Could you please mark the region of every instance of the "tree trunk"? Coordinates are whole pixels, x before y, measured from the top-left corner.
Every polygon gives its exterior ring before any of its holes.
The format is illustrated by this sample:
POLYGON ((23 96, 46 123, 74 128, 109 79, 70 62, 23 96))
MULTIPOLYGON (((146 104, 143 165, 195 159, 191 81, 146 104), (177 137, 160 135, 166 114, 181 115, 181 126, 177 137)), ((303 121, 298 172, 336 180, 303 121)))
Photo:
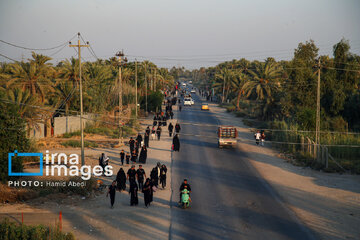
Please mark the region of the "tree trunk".
POLYGON ((240 103, 241 93, 241 89, 240 89, 237 96, 236 108, 238 112, 240 109, 239 105, 240 103))
POLYGON ((224 103, 225 91, 225 76, 224 79, 223 90, 222 99, 222 103, 224 103))
POLYGON ((68 111, 69 107, 67 103, 65 106, 66 121, 66 133, 68 133, 68 111))

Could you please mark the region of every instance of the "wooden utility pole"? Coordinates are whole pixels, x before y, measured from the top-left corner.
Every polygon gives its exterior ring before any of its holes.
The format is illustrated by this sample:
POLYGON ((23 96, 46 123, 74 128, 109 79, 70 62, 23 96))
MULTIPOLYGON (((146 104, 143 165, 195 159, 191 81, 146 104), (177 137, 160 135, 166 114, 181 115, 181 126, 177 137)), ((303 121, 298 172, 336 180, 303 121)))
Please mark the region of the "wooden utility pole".
MULTIPOLYGON (((124 55, 123 51, 120 51, 115 55, 119 57, 118 62, 119 62, 118 64, 119 70, 118 68, 119 74, 118 84, 119 90, 119 119, 118 117, 119 125, 119 144, 120 146, 123 142, 122 126, 121 117, 123 107, 122 104, 122 58, 124 55)), ((127 62, 127 60, 128 59, 124 58, 124 62, 127 62)))
POLYGON ((151 89, 153 92, 153 85, 154 73, 154 69, 152 69, 151 83, 151 89))
POLYGON ((82 119, 83 117, 83 105, 82 90, 82 86, 81 67, 81 47, 89 47, 88 43, 88 41, 86 45, 81 45, 80 42, 80 33, 78 33, 78 44, 76 45, 72 45, 70 41, 69 43, 69 47, 76 47, 78 48, 78 52, 79 70, 79 82, 80 100, 80 122, 81 140, 81 163, 83 167, 85 165, 84 146, 84 142, 83 123, 82 119))
POLYGON ((135 101, 136 99, 135 104, 136 104, 135 111, 136 109, 135 113, 136 119, 138 115, 138 106, 137 91, 137 79, 138 81, 137 74, 137 61, 135 58, 135 101))
POLYGON ((147 100, 148 88, 147 73, 147 66, 145 63, 144 67, 145 77, 145 115, 147 116, 148 111, 147 106, 147 100))
POLYGON ((320 57, 319 56, 318 63, 318 74, 317 91, 317 102, 316 119, 316 134, 315 141, 317 152, 318 153, 320 149, 319 147, 320 141, 320 83, 321 63, 320 57))
POLYGON ((156 91, 156 83, 157 75, 156 77, 157 71, 156 73, 156 68, 154 68, 154 91, 156 91))
POLYGON ((223 76, 224 79, 223 86, 222 100, 222 103, 224 103, 225 91, 225 83, 226 79, 225 78, 225 73, 223 76))

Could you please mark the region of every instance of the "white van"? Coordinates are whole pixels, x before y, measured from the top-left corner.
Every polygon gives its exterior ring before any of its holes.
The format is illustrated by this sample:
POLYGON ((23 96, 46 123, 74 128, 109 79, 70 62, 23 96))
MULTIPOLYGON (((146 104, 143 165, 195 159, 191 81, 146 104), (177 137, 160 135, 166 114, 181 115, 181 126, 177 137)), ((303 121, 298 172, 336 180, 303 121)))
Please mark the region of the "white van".
POLYGON ((183 102, 184 106, 191 106, 192 104, 192 99, 190 98, 185 98, 184 100, 184 104, 183 102))

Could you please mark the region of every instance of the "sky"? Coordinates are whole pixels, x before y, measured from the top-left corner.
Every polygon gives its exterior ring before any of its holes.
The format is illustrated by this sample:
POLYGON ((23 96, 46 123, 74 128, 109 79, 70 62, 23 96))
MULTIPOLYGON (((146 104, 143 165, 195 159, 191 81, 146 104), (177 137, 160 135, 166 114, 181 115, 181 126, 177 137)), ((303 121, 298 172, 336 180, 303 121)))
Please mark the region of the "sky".
MULTIPOLYGON (((162 67, 183 66, 189 69, 212 66, 227 60, 245 58, 251 60, 263 60, 270 56, 278 60, 288 60, 292 58, 295 49, 299 43, 313 39, 320 50, 320 54, 332 56, 332 46, 344 38, 349 40, 352 52, 360 55, 360 0, 209 0, 40 0, 0 0, 0 40, 29 48, 49 48, 63 44, 73 37, 72 44, 76 43, 77 37, 73 38, 79 31, 85 41, 89 41, 92 48, 98 58, 107 59, 114 56, 118 50, 123 50, 130 61, 147 59, 162 67)), ((0 53, 15 60, 27 59, 31 56, 31 51, 13 47, 0 42, 0 53)), ((67 46, 52 50, 35 52, 52 56, 54 63, 77 55, 75 50, 67 46)), ((89 50, 84 48, 81 53, 86 61, 95 61, 89 50)), ((9 61, 1 56, 0 61, 9 61)))

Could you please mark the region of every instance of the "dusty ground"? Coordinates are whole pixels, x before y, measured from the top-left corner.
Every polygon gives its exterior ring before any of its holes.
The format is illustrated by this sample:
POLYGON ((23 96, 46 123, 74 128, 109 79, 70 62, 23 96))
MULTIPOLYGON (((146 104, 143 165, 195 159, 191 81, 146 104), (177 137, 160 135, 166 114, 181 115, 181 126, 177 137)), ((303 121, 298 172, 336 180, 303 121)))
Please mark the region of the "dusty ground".
POLYGON ((318 172, 309 168, 297 167, 278 157, 279 153, 273 150, 268 146, 262 147, 257 146, 252 142, 254 133, 250 132, 249 128, 243 124, 241 118, 237 118, 223 109, 214 104, 210 104, 210 111, 217 115, 222 124, 234 125, 238 127, 239 133, 239 138, 245 140, 238 143, 238 148, 246 154, 252 165, 258 172, 278 193, 281 199, 283 199, 289 208, 322 239, 360 239, 360 176, 354 175, 318 172))
MULTIPOLYGON (((160 189, 154 193, 154 200, 149 208, 145 208, 143 198, 143 194, 139 192, 139 205, 135 207, 130 207, 130 195, 126 192, 116 193, 116 197, 114 209, 110 209, 110 199, 106 197, 106 191, 96 194, 90 198, 82 198, 78 196, 63 194, 57 194, 44 198, 40 198, 21 204, 3 204, 0 208, 0 219, 7 217, 14 221, 21 222, 21 213, 24 212, 24 224, 35 224, 54 225, 59 220, 59 212, 62 211, 63 221, 63 230, 73 232, 78 239, 168 239, 170 219, 171 173, 171 140, 168 136, 168 131, 163 128, 162 141, 150 140, 150 145, 147 162, 144 168, 148 178, 152 168, 159 162, 163 163, 168 167, 167 180, 167 186, 165 190, 160 189)), ((119 168, 123 167, 126 173, 130 165, 121 166, 119 155, 119 149, 109 148, 104 149, 86 149, 85 152, 87 158, 86 164, 92 165, 97 164, 97 159, 103 151, 110 157, 110 163, 114 168, 114 177, 100 177, 104 183, 109 184, 114 179, 119 168)), ((49 149, 50 153, 54 152, 75 153, 80 153, 80 149, 49 149)), ((152 123, 152 121, 145 121, 143 127, 145 128, 147 123, 152 123)), ((129 149, 126 145, 123 150, 128 151, 129 149)))

